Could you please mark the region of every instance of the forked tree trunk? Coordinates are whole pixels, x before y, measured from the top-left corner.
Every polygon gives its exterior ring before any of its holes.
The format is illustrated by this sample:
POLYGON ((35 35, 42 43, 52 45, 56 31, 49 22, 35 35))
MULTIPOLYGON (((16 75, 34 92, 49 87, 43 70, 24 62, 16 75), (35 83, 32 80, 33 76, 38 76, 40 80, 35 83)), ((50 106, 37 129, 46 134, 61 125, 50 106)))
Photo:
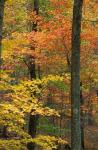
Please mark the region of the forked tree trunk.
POLYGON ((73 16, 72 33, 72 48, 71 65, 71 111, 71 125, 71 149, 74 150, 81 150, 81 128, 80 107, 80 40, 81 26, 82 10, 83 0, 74 0, 73 16))

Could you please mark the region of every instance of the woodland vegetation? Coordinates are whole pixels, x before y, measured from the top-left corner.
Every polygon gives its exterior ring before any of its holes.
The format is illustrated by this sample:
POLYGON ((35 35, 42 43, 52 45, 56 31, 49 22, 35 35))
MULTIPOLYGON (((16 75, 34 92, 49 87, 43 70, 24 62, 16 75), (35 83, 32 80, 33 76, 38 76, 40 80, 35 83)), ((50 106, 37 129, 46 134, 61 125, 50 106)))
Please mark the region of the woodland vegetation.
POLYGON ((0 150, 98 150, 98 1, 96 0, 0 0, 0 150))

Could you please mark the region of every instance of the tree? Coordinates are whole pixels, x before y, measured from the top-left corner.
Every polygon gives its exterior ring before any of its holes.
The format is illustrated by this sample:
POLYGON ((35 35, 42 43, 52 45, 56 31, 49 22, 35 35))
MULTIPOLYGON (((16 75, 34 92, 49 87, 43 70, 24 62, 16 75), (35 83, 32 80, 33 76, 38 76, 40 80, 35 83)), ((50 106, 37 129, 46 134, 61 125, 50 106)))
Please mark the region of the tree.
MULTIPOLYGON (((0 3, 0 69, 1 71, 2 59, 2 55, 1 57, 2 53, 2 36, 3 24, 4 12, 5 0, 1 0, 0 3)), ((2 136, 6 138, 7 137, 6 134, 7 134, 6 127, 4 125, 3 132, 2 136)), ((1 81, 1 77, 0 79, 1 81)))
POLYGON ((81 41, 80 37, 81 29, 82 10, 83 0, 76 0, 74 1, 73 16, 72 33, 72 48, 71 65, 71 110, 72 108, 71 112, 72 114, 71 119, 72 123, 71 130, 71 137, 72 138, 71 145, 71 149, 74 150, 81 150, 81 130, 80 113, 80 45, 81 41))
MULTIPOLYGON (((29 123, 28 130, 29 136, 30 134, 32 138, 35 138, 36 134, 37 126, 38 115, 32 115, 33 109, 34 108, 32 108, 29 118, 29 123)), ((31 57, 28 59, 31 59, 29 70, 30 72, 30 76, 31 80, 34 79, 36 79, 36 70, 35 61, 35 57, 31 57)), ((33 0, 35 1, 30 1, 29 7, 30 5, 30 9, 31 13, 33 10, 36 14, 37 16, 39 12, 39 0, 33 0)), ((36 30, 37 27, 37 23, 32 23, 34 24, 30 23, 30 29, 31 31, 35 31, 36 33, 37 29, 36 30)), ((31 142, 32 143, 28 143, 28 149, 30 150, 34 150, 35 148, 35 144, 31 142)), ((31 48, 32 50, 32 47, 31 48)), ((34 47, 33 48, 34 50, 34 47)))
POLYGON ((0 68, 1 70, 1 65, 2 61, 1 58, 2 44, 2 33, 3 25, 4 11, 5 0, 0 0, 0 68))

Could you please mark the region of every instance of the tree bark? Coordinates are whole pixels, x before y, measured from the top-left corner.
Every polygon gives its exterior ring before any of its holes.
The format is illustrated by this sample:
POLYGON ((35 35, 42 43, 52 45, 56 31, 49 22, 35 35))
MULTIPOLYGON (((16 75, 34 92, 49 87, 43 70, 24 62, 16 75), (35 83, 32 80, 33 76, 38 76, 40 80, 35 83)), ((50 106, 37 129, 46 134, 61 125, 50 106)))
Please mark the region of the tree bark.
POLYGON ((80 44, 81 38, 80 40, 81 26, 82 10, 83 0, 74 0, 73 16, 72 33, 72 46, 71 63, 71 125, 71 149, 74 150, 81 150, 81 128, 80 107, 80 44))
POLYGON ((93 113, 93 107, 92 98, 91 94, 92 96, 92 80, 90 80, 89 83, 89 94, 88 107, 88 125, 90 126, 94 125, 94 119, 92 111, 93 113))
POLYGON ((84 117, 83 108, 82 108, 84 104, 84 101, 82 89, 82 82, 80 82, 80 96, 81 110, 81 150, 84 150, 85 149, 84 140, 84 117))
POLYGON ((2 58, 1 59, 2 51, 2 36, 3 24, 4 12, 5 0, 0 0, 0 69, 1 71, 2 58))
MULTIPOLYGON (((33 107, 29 117, 29 123, 28 130, 29 136, 30 134, 32 138, 35 138, 36 137, 37 127, 38 116, 36 115, 32 115, 33 109, 33 107)), ((32 79, 36 79, 36 71, 35 58, 33 57, 29 58, 32 60, 29 62, 30 64, 29 68, 31 81, 32 79)), ((39 11, 39 0, 32 0, 34 1, 30 1, 29 7, 31 11, 35 11, 36 15, 38 15, 39 11)), ((30 31, 35 31, 36 33, 37 29, 37 23, 31 23, 29 24, 30 30, 28 31, 32 32, 30 31)), ((27 146, 29 150, 34 150, 35 148, 35 144, 31 142, 32 143, 28 143, 28 146, 27 146)), ((32 50, 32 47, 31 48, 32 50)))
MULTIPOLYGON (((2 61, 2 39, 3 25, 4 13, 5 1, 7 0, 0 0, 0 69, 1 71, 2 61)), ((2 136, 3 138, 7 138, 7 127, 5 126, 3 127, 2 136)), ((1 77, 0 75, 0 79, 1 81, 1 77)))

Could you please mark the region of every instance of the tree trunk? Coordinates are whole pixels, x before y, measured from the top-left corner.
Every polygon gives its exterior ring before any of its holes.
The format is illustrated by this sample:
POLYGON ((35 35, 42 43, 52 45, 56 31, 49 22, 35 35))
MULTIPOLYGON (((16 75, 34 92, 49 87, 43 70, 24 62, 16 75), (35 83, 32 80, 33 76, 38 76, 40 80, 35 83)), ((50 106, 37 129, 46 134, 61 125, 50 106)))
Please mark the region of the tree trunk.
POLYGON ((6 139, 8 137, 7 134, 7 126, 4 126, 3 129, 2 134, 2 138, 6 139))
POLYGON ((92 95, 92 80, 88 81, 90 82, 89 85, 90 83, 89 88, 89 94, 88 107, 88 125, 90 126, 94 125, 94 120, 93 113, 92 114, 93 110, 92 95))
POLYGON ((83 0, 74 0, 73 17, 72 34, 72 48, 71 65, 71 125, 72 123, 71 128, 71 149, 74 150, 81 150, 81 126, 80 119, 81 121, 80 116, 80 40, 81 26, 82 10, 83 0))
MULTIPOLYGON (((35 138, 36 134, 38 117, 37 115, 32 115, 33 107, 29 117, 29 123, 28 130, 29 136, 30 134, 32 138, 35 138)), ((36 73, 35 58, 33 57, 29 58, 32 60, 28 63, 30 63, 29 72, 30 70, 30 76, 31 80, 34 79, 36 79, 36 73)), ((28 8, 32 9, 29 11, 35 11, 36 15, 38 15, 39 9, 39 0, 33 0, 32 2, 31 0, 29 5, 30 7, 28 8)), ((28 31, 35 31, 36 33, 37 29, 37 23, 31 23, 29 24, 30 30, 28 31)), ((28 143, 28 146, 27 146, 29 150, 34 150, 35 148, 35 144, 31 142, 32 143, 28 143)), ((32 50, 32 47, 31 48, 32 50)))
POLYGON ((2 35, 3 25, 4 11, 5 0, 0 0, 0 71, 1 69, 2 60, 1 57, 2 53, 1 55, 2 51, 2 35))
MULTIPOLYGON (((4 11, 5 4, 5 0, 0 0, 0 69, 1 71, 2 61, 2 37, 3 25, 4 11)), ((5 126, 3 127, 2 136, 3 138, 7 138, 7 127, 5 126)), ((1 76, 0 79, 1 81, 1 76)))
POLYGON ((81 110, 81 150, 84 150, 85 149, 84 142, 84 117, 83 108, 82 108, 84 104, 84 100, 82 90, 82 82, 80 82, 80 96, 81 110))

